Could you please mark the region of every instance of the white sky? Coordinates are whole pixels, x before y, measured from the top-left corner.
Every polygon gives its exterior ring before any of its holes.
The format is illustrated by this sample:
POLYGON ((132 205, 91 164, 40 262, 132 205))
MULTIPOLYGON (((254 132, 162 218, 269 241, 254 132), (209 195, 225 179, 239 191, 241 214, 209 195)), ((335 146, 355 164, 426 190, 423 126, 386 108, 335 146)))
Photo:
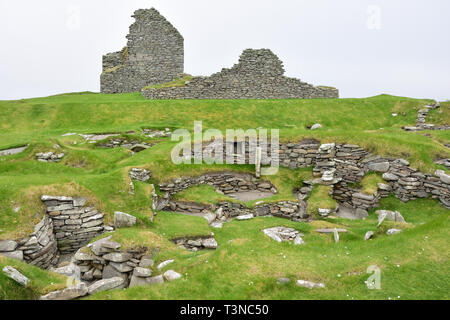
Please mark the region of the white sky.
POLYGON ((316 85, 331 85, 340 89, 341 97, 366 97, 383 93, 420 98, 450 99, 450 1, 446 0, 275 0, 41 0, 0 0, 0 99, 14 99, 80 91, 99 91, 99 78, 101 71, 101 58, 103 54, 121 49, 125 44, 129 26, 133 21, 132 14, 136 9, 155 7, 178 29, 185 39, 185 72, 195 75, 209 75, 235 63, 244 48, 268 48, 275 52, 284 63, 286 74, 316 85))

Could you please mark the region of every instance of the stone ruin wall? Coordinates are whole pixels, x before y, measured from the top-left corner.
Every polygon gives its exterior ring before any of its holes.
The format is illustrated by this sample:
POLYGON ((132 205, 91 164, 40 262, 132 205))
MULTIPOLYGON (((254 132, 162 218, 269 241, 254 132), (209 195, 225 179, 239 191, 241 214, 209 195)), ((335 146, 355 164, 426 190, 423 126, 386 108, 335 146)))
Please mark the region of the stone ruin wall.
POLYGON ((295 78, 289 78, 283 75, 285 71, 281 61, 273 52, 268 49, 262 49, 258 50, 250 49, 246 49, 239 58, 239 63, 235 65, 230 69, 222 69, 222 71, 207 77, 195 77, 184 86, 176 87, 156 88, 146 89, 142 91, 144 96, 149 99, 278 99, 301 98, 339 98, 339 93, 337 89, 326 87, 317 87, 301 81, 295 78))
POLYGON ((106 229, 103 223, 103 214, 99 213, 95 208, 85 206, 86 202, 86 198, 76 198, 61 196, 48 196, 44 195, 41 198, 47 208, 43 218, 34 228, 34 232, 28 236, 20 239, 0 241, 0 254, 12 258, 23 260, 28 263, 46 269, 58 262, 59 255, 72 253, 89 243, 93 238, 103 233, 106 229))
POLYGON ((184 40, 180 33, 155 9, 143 9, 135 11, 133 17, 137 20, 130 27, 130 31, 127 37, 128 41, 127 46, 121 51, 108 54, 103 57, 103 72, 101 76, 101 93, 110 93, 138 92, 148 85, 169 82, 180 76, 183 72, 184 68, 184 40))
MULTIPOLYGON (((222 207, 224 215, 228 218, 251 214, 258 216, 271 215, 298 221, 308 219, 305 200, 311 192, 314 184, 328 185, 332 187, 332 197, 339 203, 339 208, 357 212, 365 216, 368 210, 377 207, 380 199, 388 196, 392 193, 403 202, 416 199, 429 197, 439 200, 444 207, 450 210, 450 176, 439 170, 434 174, 423 173, 410 167, 408 160, 374 156, 359 146, 350 144, 322 144, 318 141, 313 139, 306 139, 296 143, 285 143, 280 145, 279 152, 279 166, 293 169, 313 166, 314 180, 310 181, 304 181, 304 186, 295 192, 298 202, 290 201, 257 205, 254 209, 250 209, 241 204, 226 202, 222 202, 215 206, 186 202, 174 201, 171 197, 178 192, 196 184, 201 177, 177 178, 159 185, 161 191, 166 192, 164 199, 158 199, 159 210, 175 211, 186 213, 201 213, 210 212, 222 207), (384 182, 378 184, 378 190, 373 194, 362 193, 358 185, 366 174, 375 172, 383 175, 384 182)), ((254 153, 249 152, 250 145, 247 140, 241 154, 234 155, 234 164, 255 164, 254 153)), ((270 145, 266 145, 268 153, 263 152, 261 162, 264 166, 271 162, 270 145)), ((214 144, 204 145, 203 151, 209 153, 212 149, 214 144)), ((256 186, 263 181, 254 178, 256 186)), ((227 146, 223 145, 223 153, 225 154, 227 146)), ((219 186, 221 180, 216 181, 219 186)))
POLYGON ((255 50, 251 49, 244 50, 237 64, 230 69, 225 69, 208 77, 195 77, 183 87, 170 87, 154 89, 143 89, 148 86, 170 82, 182 76, 184 71, 184 40, 180 33, 154 8, 137 10, 133 16, 136 20, 130 27, 127 46, 123 49, 103 56, 103 72, 101 76, 101 93, 143 92, 144 97, 151 99, 277 99, 300 98, 339 98, 339 90, 328 87, 316 87, 296 79, 285 77, 283 65, 279 58, 268 49, 255 50))

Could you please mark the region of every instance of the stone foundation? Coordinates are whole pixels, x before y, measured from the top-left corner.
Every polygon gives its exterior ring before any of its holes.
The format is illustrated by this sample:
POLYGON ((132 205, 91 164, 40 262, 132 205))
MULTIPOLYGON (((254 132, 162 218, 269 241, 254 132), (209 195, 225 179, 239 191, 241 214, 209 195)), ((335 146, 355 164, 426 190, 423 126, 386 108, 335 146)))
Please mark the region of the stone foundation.
POLYGON ((174 179, 170 182, 160 183, 159 186, 160 190, 171 195, 175 194, 194 186, 204 184, 213 186, 217 192, 224 194, 229 194, 239 192, 244 192, 254 190, 265 192, 277 193, 277 189, 268 181, 259 180, 251 174, 228 172, 220 172, 218 173, 207 173, 197 177, 187 177, 174 179))

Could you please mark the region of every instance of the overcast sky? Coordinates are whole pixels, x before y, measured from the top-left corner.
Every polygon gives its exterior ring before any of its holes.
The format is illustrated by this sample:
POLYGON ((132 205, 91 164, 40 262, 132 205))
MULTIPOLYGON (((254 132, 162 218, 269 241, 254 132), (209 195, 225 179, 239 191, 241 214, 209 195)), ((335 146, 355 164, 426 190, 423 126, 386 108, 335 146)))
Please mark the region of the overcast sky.
POLYGON ((99 91, 99 80, 102 54, 119 50, 125 45, 129 26, 134 20, 131 16, 136 9, 155 7, 178 29, 185 39, 185 72, 195 75, 209 75, 235 63, 244 48, 269 48, 277 54, 284 63, 286 74, 316 85, 330 85, 338 88, 342 97, 366 97, 383 93, 420 98, 450 99, 450 1, 446 0, 273 0, 63 0, 0 0, 0 99, 15 99, 81 91, 99 91))

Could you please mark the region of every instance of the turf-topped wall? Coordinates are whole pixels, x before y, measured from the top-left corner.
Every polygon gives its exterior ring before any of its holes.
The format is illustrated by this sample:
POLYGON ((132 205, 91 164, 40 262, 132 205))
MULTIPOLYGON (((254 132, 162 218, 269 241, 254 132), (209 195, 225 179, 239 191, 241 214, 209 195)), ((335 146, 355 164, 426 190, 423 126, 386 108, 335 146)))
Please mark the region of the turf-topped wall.
POLYGON ((183 86, 163 86, 144 88, 143 93, 144 97, 151 99, 278 99, 301 98, 338 98, 339 94, 338 90, 330 87, 317 87, 301 81, 297 79, 284 76, 283 62, 269 49, 262 49, 258 50, 250 49, 246 49, 239 58, 239 63, 235 65, 230 69, 223 69, 219 72, 208 77, 195 77, 190 81, 186 82, 183 86))
POLYGON ((184 40, 180 33, 155 9, 136 10, 133 16, 136 20, 130 27, 130 32, 127 37, 128 41, 127 47, 121 51, 108 54, 103 57, 103 72, 101 76, 101 93, 110 93, 138 92, 144 87, 148 85, 162 83, 171 81, 181 75, 184 69, 184 40))
POLYGON ((52 220, 49 216, 45 215, 43 219, 34 227, 34 232, 28 236, 17 240, 8 240, 0 241, 0 254, 14 259, 23 260, 32 265, 35 265, 45 269, 54 264, 58 261, 57 241, 53 232, 53 225, 52 220))
POLYGON ((28 236, 20 239, 0 241, 0 254, 8 257, 26 261, 26 262, 43 268, 47 268, 55 264, 58 260, 60 254, 72 253, 85 245, 96 236, 104 232, 106 227, 103 224, 103 214, 99 213, 95 208, 85 206, 86 202, 86 198, 76 198, 61 196, 52 196, 44 195, 40 198, 46 206, 46 212, 43 218, 34 228, 34 232, 28 236))

